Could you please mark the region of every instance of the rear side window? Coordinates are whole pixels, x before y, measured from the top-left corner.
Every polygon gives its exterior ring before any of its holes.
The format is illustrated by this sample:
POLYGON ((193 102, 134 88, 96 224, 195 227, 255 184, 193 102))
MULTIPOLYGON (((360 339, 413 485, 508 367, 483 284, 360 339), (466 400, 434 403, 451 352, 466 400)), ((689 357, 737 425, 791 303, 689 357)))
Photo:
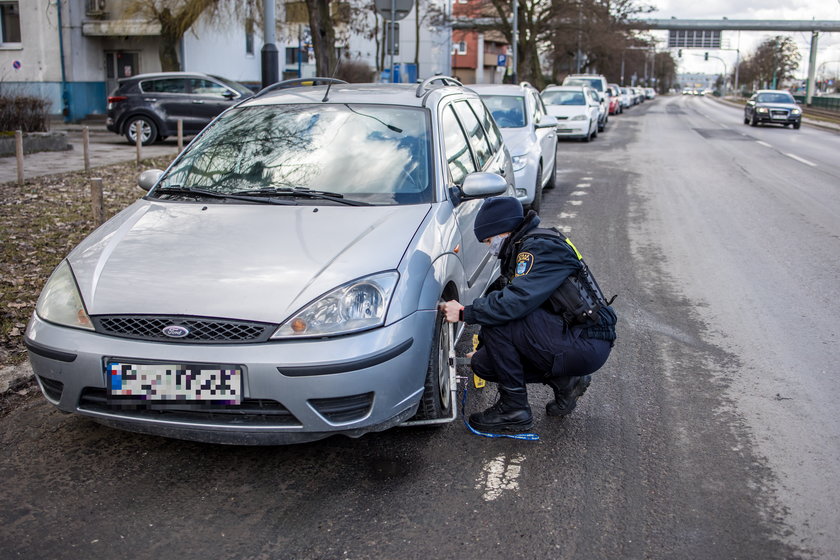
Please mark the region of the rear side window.
POLYGON ((489 141, 477 117, 466 101, 461 101, 454 104, 456 112, 463 125, 476 156, 478 169, 483 169, 485 165, 489 160, 492 155, 492 153, 489 141))
POLYGON ((189 79, 191 91, 194 94, 207 95, 218 97, 223 97, 225 93, 230 91, 227 87, 209 80, 194 78, 189 79))
POLYGON ((502 143, 502 139, 501 134, 493 118, 483 102, 478 99, 470 99, 469 103, 479 118, 485 130, 493 152, 497 152, 502 143))
POLYGON ((442 120, 442 129, 444 136, 444 143, 447 162, 453 181, 456 185, 461 185, 468 174, 476 171, 467 139, 453 110, 451 105, 444 109, 442 120))
POLYGON ((149 93, 153 92, 158 93, 187 93, 186 84, 186 80, 182 78, 163 78, 161 79, 147 80, 140 83, 141 90, 145 93, 149 93))

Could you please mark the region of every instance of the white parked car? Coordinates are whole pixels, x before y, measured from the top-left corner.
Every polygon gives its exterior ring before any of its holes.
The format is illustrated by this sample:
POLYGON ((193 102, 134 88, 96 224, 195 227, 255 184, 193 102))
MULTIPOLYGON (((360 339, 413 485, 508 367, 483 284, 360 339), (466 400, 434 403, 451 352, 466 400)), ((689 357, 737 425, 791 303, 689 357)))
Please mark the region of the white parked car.
POLYGON ((527 83, 520 85, 505 85, 483 84, 469 86, 479 94, 500 128, 504 142, 512 157, 516 189, 516 197, 524 204, 539 213, 543 188, 554 188, 556 179, 556 147, 557 143, 556 130, 557 120, 548 114, 538 91, 527 83))
POLYGON ((572 74, 564 78, 562 85, 578 85, 587 86, 593 89, 600 105, 599 111, 598 130, 600 132, 604 131, 608 121, 609 113, 609 103, 606 96, 606 92, 608 85, 607 80, 603 75, 597 74, 572 74))
POLYGON ((588 86, 552 86, 545 89, 541 95, 549 115, 553 116, 559 121, 556 128, 558 137, 576 138, 588 142, 598 135, 598 121, 600 109, 600 103, 596 92, 588 86))

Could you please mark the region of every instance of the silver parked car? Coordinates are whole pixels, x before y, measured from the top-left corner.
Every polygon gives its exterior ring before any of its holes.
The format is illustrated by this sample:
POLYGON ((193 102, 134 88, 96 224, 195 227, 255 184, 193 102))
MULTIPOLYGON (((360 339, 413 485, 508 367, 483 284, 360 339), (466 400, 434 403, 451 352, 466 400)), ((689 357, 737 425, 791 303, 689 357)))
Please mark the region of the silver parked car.
POLYGON ((277 84, 228 110, 211 123, 165 171, 145 171, 139 182, 149 193, 91 234, 54 270, 43 291, 24 337, 38 382, 47 400, 64 411, 84 414, 112 427, 184 439, 235 444, 279 444, 314 440, 334 434, 357 436, 417 419, 448 419, 453 406, 448 366, 449 328, 443 328, 437 302, 454 298, 466 303, 481 295, 496 274, 497 262, 473 234, 473 220, 485 196, 513 195, 511 160, 495 123, 478 96, 450 78, 436 77, 418 85, 350 84, 326 78, 277 84))
POLYGON ((557 120, 548 114, 538 91, 527 83, 517 85, 499 85, 489 84, 471 85, 470 88, 479 93, 499 126, 505 143, 512 156, 516 188, 516 195, 522 204, 539 213, 541 205, 543 188, 554 188, 556 180, 556 157, 557 143, 556 132, 557 120))

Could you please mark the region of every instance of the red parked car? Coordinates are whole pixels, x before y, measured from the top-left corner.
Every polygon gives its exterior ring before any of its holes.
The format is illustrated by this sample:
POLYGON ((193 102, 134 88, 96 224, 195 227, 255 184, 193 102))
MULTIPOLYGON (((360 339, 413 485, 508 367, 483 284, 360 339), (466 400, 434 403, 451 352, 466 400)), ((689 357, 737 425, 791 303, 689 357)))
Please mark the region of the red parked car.
POLYGON ((619 89, 612 86, 609 86, 606 91, 608 102, 608 110, 610 115, 614 115, 623 112, 623 109, 621 103, 621 94, 619 89))

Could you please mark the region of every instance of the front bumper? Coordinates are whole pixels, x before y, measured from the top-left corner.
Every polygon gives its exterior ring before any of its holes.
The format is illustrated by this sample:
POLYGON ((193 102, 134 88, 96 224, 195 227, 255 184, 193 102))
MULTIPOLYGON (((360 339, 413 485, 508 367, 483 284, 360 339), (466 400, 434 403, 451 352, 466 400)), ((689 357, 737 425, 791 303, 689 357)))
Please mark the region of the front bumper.
POLYGON ((87 415, 106 425, 137 432, 189 440, 231 444, 284 444, 311 441, 339 433, 353 437, 392 427, 414 416, 421 396, 432 343, 436 313, 432 310, 417 312, 389 326, 354 335, 324 339, 274 342, 257 344, 205 345, 150 342, 114 337, 53 325, 33 316, 26 331, 30 361, 46 399, 63 411, 87 415), (105 363, 108 358, 165 363, 231 364, 241 366, 243 381, 243 404, 223 410, 203 405, 176 407, 119 406, 107 400, 105 363))
POLYGON ((589 132, 589 121, 573 121, 568 120, 564 121, 560 121, 555 129, 559 139, 559 137, 575 138, 584 138, 588 136, 589 132))

